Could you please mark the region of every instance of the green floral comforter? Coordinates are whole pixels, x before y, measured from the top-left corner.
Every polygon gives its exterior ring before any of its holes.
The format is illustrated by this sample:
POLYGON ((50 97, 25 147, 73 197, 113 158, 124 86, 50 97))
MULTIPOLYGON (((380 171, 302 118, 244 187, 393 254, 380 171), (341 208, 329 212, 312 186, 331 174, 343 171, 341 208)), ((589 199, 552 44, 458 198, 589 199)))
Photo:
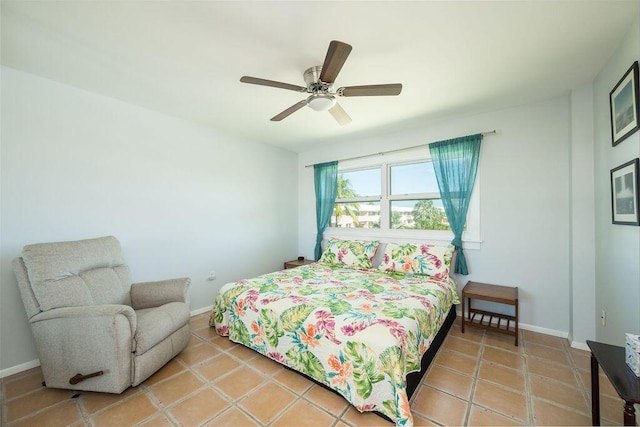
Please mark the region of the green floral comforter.
POLYGON ((401 426, 411 426, 413 422, 405 386, 406 374, 420 370, 420 358, 429 347, 452 305, 459 303, 455 283, 450 279, 442 280, 427 276, 386 273, 373 269, 359 269, 341 268, 315 263, 303 267, 266 274, 252 279, 224 284, 216 298, 210 320, 217 332, 295 370, 303 373, 337 391, 360 411, 380 411, 401 426))

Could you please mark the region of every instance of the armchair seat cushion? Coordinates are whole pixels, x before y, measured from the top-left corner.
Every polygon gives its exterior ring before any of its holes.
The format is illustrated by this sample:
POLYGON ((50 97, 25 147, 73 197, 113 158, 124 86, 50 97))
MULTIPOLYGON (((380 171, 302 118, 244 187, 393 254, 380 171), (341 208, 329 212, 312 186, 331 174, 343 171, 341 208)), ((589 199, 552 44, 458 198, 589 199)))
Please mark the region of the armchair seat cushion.
POLYGON ((159 343, 189 322, 190 314, 187 304, 177 302, 173 302, 154 308, 141 309, 136 311, 137 323, 137 328, 134 338, 136 343, 134 351, 138 355, 144 354, 148 350, 152 348, 159 343))

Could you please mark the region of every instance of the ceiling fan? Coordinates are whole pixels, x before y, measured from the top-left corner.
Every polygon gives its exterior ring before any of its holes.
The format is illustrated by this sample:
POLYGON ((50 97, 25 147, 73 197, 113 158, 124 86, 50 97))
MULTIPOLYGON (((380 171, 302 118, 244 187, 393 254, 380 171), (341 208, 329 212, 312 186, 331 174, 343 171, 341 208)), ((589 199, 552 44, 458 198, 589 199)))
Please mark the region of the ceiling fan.
POLYGON ((333 89, 333 85, 353 47, 348 44, 335 40, 330 43, 323 65, 311 67, 304 72, 306 87, 253 77, 247 76, 240 77, 241 82, 290 90, 310 94, 305 100, 300 101, 270 119, 273 121, 280 121, 305 106, 317 111, 328 111, 341 126, 351 122, 351 118, 336 101, 337 96, 347 97, 362 96, 392 96, 400 94, 402 87, 401 83, 341 87, 336 90, 333 89))

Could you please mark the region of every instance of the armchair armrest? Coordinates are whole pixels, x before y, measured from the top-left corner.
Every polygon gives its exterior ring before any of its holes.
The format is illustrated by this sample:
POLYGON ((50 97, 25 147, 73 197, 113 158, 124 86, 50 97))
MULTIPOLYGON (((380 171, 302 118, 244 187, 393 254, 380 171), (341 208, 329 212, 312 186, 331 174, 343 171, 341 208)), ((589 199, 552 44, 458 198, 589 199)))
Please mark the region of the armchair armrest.
POLYGON ((190 278, 179 278, 160 281, 133 283, 131 289, 131 300, 133 308, 137 310, 140 309, 156 307, 173 302, 183 302, 188 304, 189 300, 188 290, 190 283, 190 278))
MULTIPOLYGON (((132 335, 137 328, 137 318, 134 310, 131 306, 123 305, 109 304, 107 305, 86 306, 74 307, 68 307, 58 308, 39 313, 30 319, 30 323, 34 324, 40 322, 55 319, 74 319, 75 322, 82 322, 82 319, 104 317, 114 317, 120 315, 125 316, 129 322, 132 335)), ((107 323, 111 324, 111 320, 107 323)))

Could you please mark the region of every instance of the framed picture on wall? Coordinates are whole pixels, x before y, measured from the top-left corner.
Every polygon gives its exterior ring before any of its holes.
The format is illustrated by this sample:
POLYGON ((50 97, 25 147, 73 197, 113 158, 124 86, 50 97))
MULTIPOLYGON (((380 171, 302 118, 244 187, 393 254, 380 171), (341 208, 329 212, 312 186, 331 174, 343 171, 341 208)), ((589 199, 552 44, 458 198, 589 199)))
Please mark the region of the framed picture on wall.
POLYGON ((612 143, 614 147, 623 140, 638 130, 639 116, 639 88, 638 77, 639 71, 638 62, 636 60, 610 93, 611 126, 612 130, 612 143))
POLYGON ((639 159, 637 158, 611 170, 611 186, 612 208, 612 220, 613 224, 640 225, 639 208, 640 208, 639 199, 638 179, 639 159))

